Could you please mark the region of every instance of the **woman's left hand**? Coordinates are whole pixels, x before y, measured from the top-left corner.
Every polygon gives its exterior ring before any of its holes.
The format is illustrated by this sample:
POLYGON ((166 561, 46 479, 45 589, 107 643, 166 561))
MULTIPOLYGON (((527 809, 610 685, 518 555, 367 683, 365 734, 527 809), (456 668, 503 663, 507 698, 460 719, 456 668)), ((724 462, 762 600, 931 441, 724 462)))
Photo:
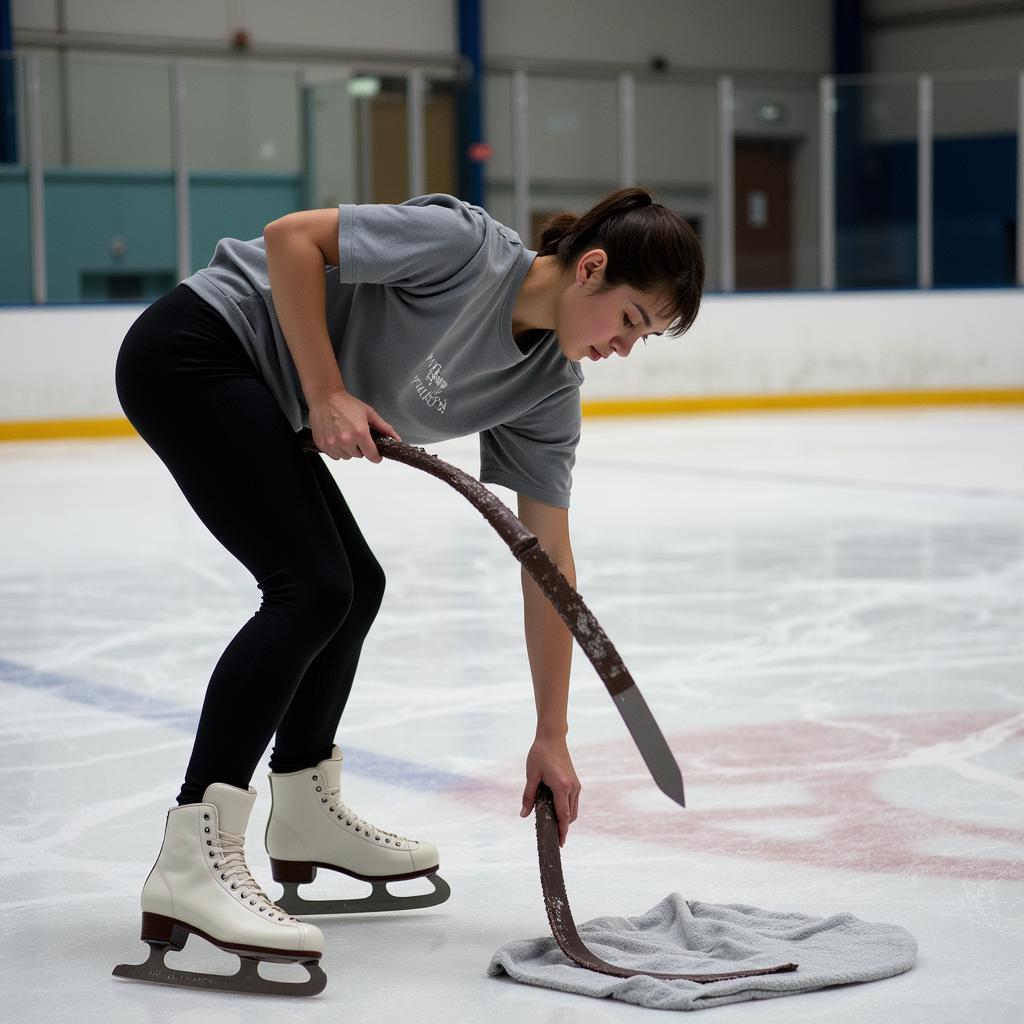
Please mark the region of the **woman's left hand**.
POLYGON ((570 757, 565 738, 561 736, 544 737, 537 736, 528 754, 526 765, 527 782, 524 790, 521 817, 527 817, 534 808, 538 786, 543 781, 553 793, 555 811, 558 819, 560 847, 565 845, 570 824, 576 820, 581 786, 570 757))

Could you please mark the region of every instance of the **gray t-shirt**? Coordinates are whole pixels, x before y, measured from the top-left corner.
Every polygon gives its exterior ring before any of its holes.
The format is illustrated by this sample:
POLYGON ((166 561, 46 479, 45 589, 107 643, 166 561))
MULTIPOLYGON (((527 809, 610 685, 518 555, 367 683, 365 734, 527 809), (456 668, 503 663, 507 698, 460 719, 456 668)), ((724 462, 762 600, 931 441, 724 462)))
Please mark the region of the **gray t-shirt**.
MULTIPOLYGON (((481 208, 441 194, 419 197, 399 205, 340 205, 339 210, 339 267, 326 267, 326 315, 329 332, 347 390, 369 404, 410 443, 423 444, 479 432, 482 478, 554 506, 568 507, 575 451, 580 433, 580 365, 562 355, 554 331, 543 332, 525 355, 512 336, 511 317, 516 297, 535 256, 515 232, 493 219, 481 208)), ((308 425, 308 408, 274 309, 267 270, 263 237, 247 241, 221 239, 210 264, 182 282, 216 308, 234 329, 295 430, 308 425)))

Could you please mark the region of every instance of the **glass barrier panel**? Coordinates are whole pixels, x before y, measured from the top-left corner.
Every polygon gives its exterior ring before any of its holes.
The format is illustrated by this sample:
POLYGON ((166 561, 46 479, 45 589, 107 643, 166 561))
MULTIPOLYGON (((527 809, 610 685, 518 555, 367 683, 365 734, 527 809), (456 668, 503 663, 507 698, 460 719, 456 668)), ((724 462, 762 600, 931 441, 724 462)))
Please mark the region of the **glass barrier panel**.
POLYGON ((529 186, 530 238, 523 240, 531 247, 535 245, 544 223, 553 214, 568 211, 579 214, 619 187, 620 161, 618 83, 615 77, 561 77, 533 74, 528 78, 529 132, 529 186))
POLYGON ((236 65, 187 64, 186 69, 186 138, 188 163, 192 171, 258 175, 299 175, 301 166, 300 135, 301 81, 293 69, 242 64, 236 65))
MULTIPOLYGON (((343 203, 401 203, 410 198, 408 118, 408 78, 403 75, 391 75, 355 70, 342 79, 312 85, 306 102, 310 141, 307 156, 310 178, 310 205, 321 207, 343 203)), ((424 192, 458 193, 457 137, 458 123, 458 92, 452 82, 426 79, 423 98, 424 192)))
POLYGON ((508 73, 492 73, 485 76, 483 91, 484 131, 486 140, 491 145, 492 153, 485 170, 486 192, 486 208, 495 219, 517 231, 519 227, 515 221, 514 198, 513 122, 514 118, 512 95, 512 75, 508 73))
POLYGON ((934 283, 936 287, 1012 286, 1016 279, 1016 249, 1018 129, 1018 76, 1008 74, 996 76, 936 76, 933 83, 933 195, 934 283))
POLYGON ((303 173, 302 132, 302 81, 295 69, 245 64, 237 65, 190 63, 185 65, 185 150, 189 173, 189 197, 192 270, 208 265, 219 240, 228 237, 245 240, 261 237, 265 223, 306 206, 310 187, 303 173))
POLYGON ((837 288, 916 288, 918 281, 917 239, 918 227, 918 85, 916 79, 856 81, 844 78, 836 80, 835 147, 836 279, 837 288))
POLYGON ((306 135, 307 207, 324 208, 361 201, 362 150, 360 144, 361 104, 368 102, 367 90, 374 86, 367 76, 346 77, 306 83, 303 95, 304 113, 307 128, 306 135))
POLYGON ((688 221, 701 237, 706 267, 706 286, 710 291, 717 287, 718 242, 719 232, 717 159, 718 145, 718 96, 716 83, 680 83, 638 76, 635 89, 636 147, 635 165, 638 183, 651 189, 661 203, 688 221))
POLYGON ((734 212, 735 290, 764 290, 815 289, 820 285, 819 198, 820 160, 819 90, 816 82, 791 83, 737 79, 734 83, 734 212))
POLYGON ((27 165, 27 128, 23 61, 15 56, 0 55, 0 222, 3 226, 3 244, 0 248, 0 304, 30 304, 33 299, 29 171, 27 165))
POLYGON ((424 107, 424 168, 426 193, 445 193, 453 195, 461 195, 459 142, 460 136, 460 107, 465 86, 457 81, 445 79, 427 79, 424 107))
POLYGON ((44 123, 48 129, 47 164, 54 167, 168 171, 172 168, 170 86, 166 59, 146 60, 71 54, 46 56, 44 78, 50 98, 44 123))
POLYGON ((171 137, 170 83, 165 60, 58 54, 38 55, 41 80, 40 115, 43 135, 47 297, 50 302, 141 302, 154 299, 172 287, 177 279, 171 137))
POLYGON ((401 203, 410 197, 408 129, 408 80, 404 75, 380 76, 380 87, 363 108, 363 141, 368 150, 364 188, 364 201, 376 203, 401 203))

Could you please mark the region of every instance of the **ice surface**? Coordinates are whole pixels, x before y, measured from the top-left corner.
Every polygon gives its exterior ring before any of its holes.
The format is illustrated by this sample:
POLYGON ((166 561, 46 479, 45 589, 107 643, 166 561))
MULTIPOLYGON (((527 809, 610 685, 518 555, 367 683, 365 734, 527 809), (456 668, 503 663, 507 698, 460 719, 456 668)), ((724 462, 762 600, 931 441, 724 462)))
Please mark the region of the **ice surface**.
MULTIPOLYGON (((657 792, 597 676, 576 652, 569 741, 583 785, 580 815, 563 853, 575 919, 643 913, 667 894, 825 915, 840 912, 904 925, 921 944, 916 969, 891 981, 714 1010, 715 1022, 1020 1022, 1024 990, 1024 412, 980 409, 586 421, 578 460, 571 518, 580 592, 615 643, 677 754, 688 788, 685 812, 657 792)), ((0 786, 4 1009, 15 1020, 247 1021, 258 1004, 250 998, 115 982, 113 964, 144 959, 137 904, 191 747, 191 734, 212 664, 259 599, 251 577, 204 531, 157 458, 138 440, 0 445, 0 786)), ((387 573, 389 588, 338 737, 346 753, 345 801, 379 826, 437 843, 452 900, 426 912, 325 919, 327 989, 319 998, 265 1007, 290 1019, 536 1022, 633 1019, 640 1010, 486 977, 489 956, 507 940, 545 934, 532 820, 518 817, 534 704, 522 637, 518 566, 503 544, 455 491, 404 466, 331 464, 387 573)), ((253 779, 259 795, 249 830, 250 864, 275 896, 261 837, 270 798, 263 764, 253 779)), ((178 963, 230 971, 232 959, 192 939, 178 963)), ((476 473, 474 438, 430 449, 476 473)), ((340 880, 324 882, 324 893, 363 894, 340 880)))

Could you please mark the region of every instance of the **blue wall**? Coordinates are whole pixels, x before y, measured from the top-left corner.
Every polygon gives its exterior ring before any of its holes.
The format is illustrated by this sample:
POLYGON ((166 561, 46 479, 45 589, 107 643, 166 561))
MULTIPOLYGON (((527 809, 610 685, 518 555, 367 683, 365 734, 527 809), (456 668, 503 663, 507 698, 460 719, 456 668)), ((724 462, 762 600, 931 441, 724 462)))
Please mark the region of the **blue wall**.
MULTIPOLYGON (((48 301, 55 302, 108 301, 112 298, 133 301, 154 299, 177 283, 174 182, 170 172, 50 169, 45 172, 45 198, 48 301), (116 237, 124 238, 125 250, 119 257, 111 246, 116 237)), ((193 173, 190 177, 191 234, 191 271, 208 265, 218 240, 226 236, 247 239, 259 236, 267 222, 302 207, 302 178, 298 174, 193 173)), ((0 167, 0 215, 4 243, 0 248, 0 303, 19 304, 32 302, 27 169, 0 167)))
POLYGON ((936 285, 988 285, 994 283, 1013 284, 1015 280, 1017 200, 1017 137, 1011 135, 984 138, 936 140, 934 151, 934 277, 936 285))
MULTIPOLYGON (((1011 285, 1015 284, 1017 181, 1017 138, 1013 135, 935 139, 933 146, 933 278, 936 287, 1011 285)), ((837 202, 837 281, 840 287, 915 287, 917 275, 917 142, 853 146, 840 156, 845 165, 843 202, 837 202)))

